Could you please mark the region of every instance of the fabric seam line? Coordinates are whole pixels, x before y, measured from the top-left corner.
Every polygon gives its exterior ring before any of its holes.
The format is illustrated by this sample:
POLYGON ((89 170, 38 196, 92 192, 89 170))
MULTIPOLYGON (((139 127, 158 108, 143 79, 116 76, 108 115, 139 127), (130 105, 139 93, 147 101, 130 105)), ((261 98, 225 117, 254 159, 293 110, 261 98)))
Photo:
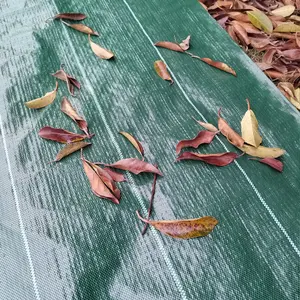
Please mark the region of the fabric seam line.
POLYGON ((13 175, 7 146, 6 141, 5 135, 4 128, 1 115, 0 116, 0 126, 5 154, 11 183, 17 212, 19 223, 20 228, 23 241, 25 248, 26 253, 29 263, 29 265, 34 292, 37 300, 41 300, 38 288, 36 279, 35 272, 32 259, 29 245, 23 221, 22 219, 19 201, 13 175))
MULTIPOLYGON (((265 201, 243 168, 239 164, 236 160, 234 162, 246 179, 254 191, 256 195, 267 211, 273 220, 277 225, 280 229, 289 242, 292 247, 298 256, 300 257, 300 251, 295 244, 283 226, 277 218, 274 213, 265 201)), ((126 0, 122 0, 138 24, 144 34, 150 42, 152 46, 156 51, 160 58, 165 62, 170 73, 174 80, 177 84, 182 93, 186 99, 194 109, 202 118, 206 122, 208 122, 201 112, 197 108, 192 102, 189 98, 175 75, 167 64, 165 60, 158 49, 153 44, 153 42, 148 34, 134 13, 129 5, 126 0)), ((217 135, 217 140, 219 141, 226 151, 229 151, 225 144, 221 140, 217 135)))

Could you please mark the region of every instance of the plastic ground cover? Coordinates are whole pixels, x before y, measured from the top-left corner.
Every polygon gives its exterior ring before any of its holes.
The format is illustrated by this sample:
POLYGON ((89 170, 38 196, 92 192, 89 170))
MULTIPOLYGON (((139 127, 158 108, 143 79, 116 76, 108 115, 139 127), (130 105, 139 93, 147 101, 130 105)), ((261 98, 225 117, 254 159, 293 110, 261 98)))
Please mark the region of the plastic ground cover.
MULTIPOLYGON (((300 209, 299 193, 300 189, 299 154, 300 121, 298 112, 293 108, 255 65, 203 9, 196 1, 72 0, 3 0, 0 5, 0 100, 0 161, 1 165, 0 228, 0 298, 4 300, 17 299, 29 300, 76 299, 156 299, 299 299, 300 209), (40 128, 47 125, 77 131, 75 124, 59 111, 61 97, 68 94, 65 85, 61 83, 57 98, 53 104, 39 111, 28 110, 23 103, 54 89, 55 81, 49 74, 57 70, 62 62, 66 65, 66 70, 81 82, 82 90, 77 98, 70 98, 80 112, 88 120, 91 130, 95 135, 92 147, 84 151, 86 158, 96 161, 112 162, 127 157, 136 157, 137 153, 118 132, 124 130, 133 133, 144 144, 147 160, 158 163, 165 176, 158 180, 153 212, 153 219, 195 218, 206 215, 216 216, 220 223, 209 237, 190 240, 175 240, 150 229, 143 238, 140 233, 143 226, 134 213, 137 208, 145 215, 151 190, 152 175, 129 176, 130 183, 120 183, 123 197, 119 206, 96 197, 92 194, 77 153, 56 164, 49 164, 61 147, 59 144, 40 139, 37 134, 40 128), (227 167, 218 168, 198 162, 174 163, 176 142, 181 139, 195 136, 200 128, 190 116, 216 124, 218 107, 223 107, 223 115, 237 131, 240 127, 240 121, 246 109, 245 98, 249 98, 259 121, 264 145, 281 147, 288 150, 283 159, 285 168, 282 174, 244 157, 227 167), (89 15, 84 22, 101 34, 94 41, 116 52, 116 61, 100 61, 89 48, 87 36, 64 26, 58 21, 46 25, 45 20, 59 12, 80 12, 89 15), (183 54, 153 47, 152 42, 185 38, 190 33, 192 37, 192 52, 198 55, 226 62, 237 71, 236 78, 183 54), (171 86, 155 74, 152 63, 158 59, 164 59, 172 72, 175 83, 171 86)), ((221 136, 211 144, 202 148, 205 153, 214 152, 237 151, 221 136)))

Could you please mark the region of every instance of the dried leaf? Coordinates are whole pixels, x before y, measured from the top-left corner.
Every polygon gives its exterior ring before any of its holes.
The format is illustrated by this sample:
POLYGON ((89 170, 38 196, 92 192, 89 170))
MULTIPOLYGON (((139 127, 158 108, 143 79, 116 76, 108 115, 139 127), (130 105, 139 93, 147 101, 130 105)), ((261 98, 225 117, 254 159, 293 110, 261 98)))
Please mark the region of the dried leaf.
POLYGON ((295 95, 295 99, 300 103, 300 88, 296 88, 298 89, 295 89, 294 94, 295 95))
POLYGON ((248 145, 244 144, 242 147, 238 147, 239 149, 247 154, 255 157, 266 158, 276 158, 282 156, 285 152, 285 150, 278 148, 270 148, 262 146, 260 146, 256 148, 250 145, 248 145))
POLYGON ((247 13, 249 19, 252 24, 257 28, 262 30, 267 33, 272 33, 273 29, 273 26, 271 20, 261 11, 257 9, 256 10, 248 12, 247 13))
POLYGON ((56 15, 52 18, 55 19, 64 19, 80 21, 85 19, 86 17, 86 15, 81 13, 61 13, 56 15))
POLYGON ((127 180, 123 174, 117 172, 112 170, 111 168, 107 167, 103 168, 103 170, 107 172, 115 182, 122 182, 127 181, 127 180))
POLYGON ((230 67, 226 64, 222 62, 216 61, 214 61, 209 58, 201 58, 202 61, 216 68, 231 74, 235 76, 236 76, 236 72, 230 67))
POLYGON ((123 131, 120 131, 122 132, 118 132, 122 135, 129 140, 129 141, 141 155, 143 158, 144 156, 144 150, 142 145, 141 144, 135 137, 128 133, 123 131))
POLYGON ((99 197, 111 200, 113 203, 118 204, 121 197, 120 191, 116 186, 114 182, 108 173, 95 164, 88 161, 82 157, 82 161, 84 169, 85 172, 89 180, 91 188, 94 194, 99 197))
POLYGON ((280 172, 284 171, 283 170, 283 163, 280 161, 274 158, 266 158, 258 160, 256 159, 251 158, 249 159, 254 160, 267 165, 280 172))
POLYGON ((154 68, 156 72, 161 78, 165 80, 170 81, 170 84, 173 84, 173 80, 170 75, 167 69, 166 65, 163 61, 159 60, 158 60, 154 62, 154 68))
POLYGON ((279 51, 277 52, 282 56, 283 56, 287 59, 293 61, 300 61, 300 49, 289 49, 291 50, 279 51))
POLYGON ((89 35, 99 36, 100 35, 91 28, 83 24, 71 24, 64 21, 61 21, 63 24, 74 29, 75 30, 76 30, 89 35))
POLYGON ((173 51, 180 52, 184 52, 184 51, 177 43, 166 41, 161 41, 159 42, 158 42, 154 44, 155 46, 165 48, 173 51))
POLYGON ((43 97, 39 98, 26 102, 25 101, 25 106, 32 109, 37 109, 42 108, 50 104, 55 100, 57 92, 58 87, 58 83, 56 81, 56 87, 53 91, 46 93, 43 97))
POLYGON ((104 48, 103 48, 97 44, 92 41, 91 42, 90 34, 89 37, 89 42, 92 50, 95 54, 97 56, 101 58, 102 59, 108 60, 113 58, 114 56, 113 52, 104 48))
POLYGON ((190 45, 190 41, 191 37, 189 34, 188 37, 186 39, 182 40, 182 42, 178 45, 182 48, 181 49, 185 51, 189 49, 190 45))
POLYGON ((68 131, 63 129, 50 127, 51 126, 47 126, 42 128, 39 132, 39 136, 45 139, 56 141, 62 143, 70 143, 80 141, 88 137, 87 135, 84 135, 71 132, 68 131))
POLYGON ((80 84, 74 77, 66 73, 62 67, 60 67, 62 68, 53 74, 50 75, 54 76, 54 77, 66 82, 67 84, 68 89, 70 94, 73 95, 74 95, 74 86, 79 89, 80 89, 81 85, 80 84))
POLYGON ((296 32, 300 31, 300 25, 297 25, 292 22, 285 22, 283 23, 278 25, 274 30, 274 32, 287 33, 296 32))
POLYGON ((202 144, 210 144, 214 138, 217 132, 204 131, 200 131, 195 138, 191 139, 183 140, 179 141, 179 142, 176 147, 176 154, 178 155, 182 149, 182 148, 189 147, 197 148, 202 144))
MULTIPOLYGON (((151 215, 153 203, 154 198, 156 189, 157 176, 158 178, 157 174, 154 174, 154 178, 153 180, 151 196, 149 202, 148 212, 147 219, 149 221, 151 215)), ((142 235, 144 235, 147 229, 148 225, 148 223, 145 223, 144 227, 142 231, 142 235)), ((158 165, 155 165, 155 167, 158 167, 158 165)))
POLYGON ((102 164, 108 167, 124 170, 131 172, 137 175, 143 172, 154 173, 163 176, 163 175, 160 170, 159 170, 154 166, 151 164, 141 160, 134 158, 127 158, 118 161, 112 164, 108 164, 98 163, 96 164, 102 164))
POLYGON ((176 160, 176 161, 187 160, 198 160, 203 161, 209 164, 221 167, 229 164, 233 162, 235 159, 239 157, 239 155, 233 152, 228 152, 213 154, 202 154, 191 152, 183 152, 176 160))
POLYGON ((91 145, 91 143, 80 141, 78 142, 70 143, 65 146, 65 147, 60 150, 55 159, 55 162, 57 162, 64 158, 65 157, 87 146, 91 145))
POLYGON ((138 218, 144 222, 149 224, 153 226, 162 233, 172 237, 177 238, 187 239, 206 236, 211 233, 214 228, 219 222, 215 218, 210 216, 206 216, 201 218, 180 220, 172 220, 150 221, 145 219, 141 217, 138 211, 137 212, 138 218))
POLYGON ((194 118, 193 118, 199 125, 203 127, 209 131, 217 133, 218 132, 220 131, 213 125, 209 123, 204 123, 206 122, 199 121, 194 118))
POLYGON ((295 10, 295 7, 292 5, 287 5, 280 7, 272 11, 271 10, 272 15, 278 16, 287 17, 291 15, 292 15, 295 10))
POLYGON ((221 110, 220 108, 218 115, 218 127, 222 134, 226 137, 229 142, 236 146, 241 147, 244 145, 244 141, 242 137, 231 128, 228 124, 221 116, 221 110))
POLYGON ((241 121, 241 125, 242 137, 245 142, 255 147, 257 147, 261 144, 262 140, 262 138, 259 133, 258 128, 258 122, 254 113, 251 109, 249 100, 247 98, 248 108, 248 109, 241 121))
POLYGON ((250 44, 250 40, 248 36, 247 32, 239 23, 235 23, 231 26, 233 26, 234 31, 236 35, 240 41, 244 46, 248 46, 250 44))
POLYGON ((66 97, 63 97, 63 99, 61 103, 61 111, 63 112, 71 118, 86 135, 90 137, 90 135, 88 131, 88 125, 86 121, 81 117, 78 115, 76 111, 73 107, 69 101, 66 97))
POLYGON ((293 105, 299 110, 300 110, 300 103, 295 92, 294 85, 289 82, 280 82, 277 86, 282 93, 291 103, 293 105))

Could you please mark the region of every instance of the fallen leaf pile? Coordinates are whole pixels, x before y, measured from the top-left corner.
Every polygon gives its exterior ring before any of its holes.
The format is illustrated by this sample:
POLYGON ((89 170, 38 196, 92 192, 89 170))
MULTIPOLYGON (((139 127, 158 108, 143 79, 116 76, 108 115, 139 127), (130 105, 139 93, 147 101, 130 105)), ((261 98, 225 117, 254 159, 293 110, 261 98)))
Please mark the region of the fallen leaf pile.
MULTIPOLYGON (((57 154, 53 162, 58 162, 73 153, 81 150, 81 161, 92 192, 96 196, 110 201, 119 205, 121 198, 121 191, 117 184, 127 181, 122 171, 129 172, 140 176, 144 173, 152 173, 154 177, 148 211, 147 218, 142 218, 137 210, 138 218, 145 223, 141 234, 145 234, 149 224, 164 234, 177 238, 186 239, 205 236, 211 232, 218 222, 212 215, 194 219, 172 220, 162 220, 156 221, 150 220, 158 176, 163 176, 157 165, 146 161, 144 148, 137 138, 125 131, 118 132, 139 152, 141 159, 130 157, 112 163, 94 162, 86 159, 83 154, 83 148, 93 145, 86 139, 91 139, 95 135, 90 133, 87 120, 81 117, 66 96, 63 95, 60 108, 62 112, 76 124, 82 133, 71 132, 64 129, 45 126, 39 130, 39 136, 44 139, 66 144, 57 154)), ((241 122, 241 135, 231 128, 225 119, 221 115, 221 108, 218 114, 218 128, 212 124, 199 121, 197 123, 206 129, 201 131, 193 138, 179 141, 176 147, 177 161, 194 160, 220 167, 227 166, 245 153, 251 156, 250 160, 256 161, 269 166, 282 173, 283 163, 275 158, 284 154, 285 150, 277 148, 269 148, 261 146, 262 138, 258 129, 258 122, 248 100, 248 108, 241 122), (190 147, 197 149, 203 145, 212 143, 218 134, 222 134, 233 145, 244 153, 240 154, 234 152, 212 153, 208 154, 192 152, 181 152, 185 148, 190 147)), ((286 18, 293 13, 291 6, 282 6, 276 5, 272 13, 268 12, 269 17, 259 10, 254 10, 253 6, 235 1, 202 1, 208 5, 208 9, 218 21, 247 46, 252 43, 259 43, 259 39, 272 41, 261 48, 274 44, 272 38, 266 35, 272 33, 274 22, 279 26, 284 26, 282 18, 286 18)), ((52 20, 60 20, 62 25, 87 35, 90 46, 95 55, 105 60, 113 59, 114 53, 91 41, 91 35, 100 36, 97 32, 83 23, 68 23, 85 20, 86 15, 79 13, 62 13, 54 16, 52 20)), ((191 39, 190 35, 179 43, 167 41, 156 42, 155 46, 164 48, 190 56, 216 68, 236 76, 235 71, 225 63, 195 55, 189 52, 191 39)), ((62 65, 53 75, 56 79, 65 82, 70 95, 74 96, 75 89, 80 90, 82 86, 75 77, 67 73, 62 65)), ((25 102, 26 107, 33 109, 43 108, 53 103, 57 95, 58 87, 57 81, 54 90, 37 99, 25 102)), ((279 43, 282 48, 264 48, 273 53, 268 59, 268 63, 273 66, 267 70, 274 71, 274 64, 272 58, 279 54, 279 59, 294 61, 297 53, 283 48, 286 43, 279 43)), ((158 76, 172 84, 173 80, 163 60, 156 60, 153 65, 158 76)), ((291 100, 295 102, 299 101, 300 91, 288 82, 281 82, 280 87, 291 100)), ((300 45, 296 32, 294 44, 300 45)), ((293 21, 297 22, 295 15, 293 21)))
POLYGON ((300 111, 300 37, 299 33, 300 29, 300 1, 296 0, 261 0, 257 1, 251 0, 199 0, 200 3, 217 22, 227 31, 231 38, 243 48, 246 52, 250 49, 256 50, 257 55, 253 56, 257 64, 260 68, 276 85, 279 89, 296 108, 300 111))

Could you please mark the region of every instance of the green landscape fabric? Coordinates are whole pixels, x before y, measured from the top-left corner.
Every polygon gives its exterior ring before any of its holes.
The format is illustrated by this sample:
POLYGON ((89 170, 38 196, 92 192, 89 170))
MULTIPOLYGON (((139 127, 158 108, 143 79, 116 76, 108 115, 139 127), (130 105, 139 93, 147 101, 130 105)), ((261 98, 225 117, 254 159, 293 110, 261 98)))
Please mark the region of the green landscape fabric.
MULTIPOLYGON (((87 0, 4 0, 0 5, 0 100, 1 139, 0 143, 1 183, 0 211, 0 300, 123 299, 137 300, 182 299, 281 299, 299 299, 300 245, 300 190, 299 155, 300 121, 299 114, 256 66, 204 10, 196 0, 181 1, 87 0), (55 164, 51 162, 63 145, 39 138, 38 130, 47 125, 80 133, 76 124, 59 110, 62 96, 67 96, 88 122, 91 133, 95 133, 91 146, 83 151, 88 160, 112 163, 123 158, 140 156, 118 132, 122 130, 132 133, 144 146, 147 161, 158 164, 164 175, 158 179, 152 219, 183 219, 212 215, 220 221, 210 236, 188 240, 178 240, 161 234, 151 227, 143 237, 141 233, 144 224, 135 216, 136 209, 146 216, 153 178, 152 174, 131 175, 126 173, 129 182, 118 184, 122 193, 120 206, 92 195, 78 152, 55 164), (263 164, 251 160, 245 155, 229 166, 220 168, 194 161, 175 162, 175 145, 179 140, 194 137, 201 128, 191 117, 217 124, 217 110, 221 107, 223 116, 236 131, 240 132, 240 121, 247 108, 246 98, 250 99, 266 147, 283 147, 287 151, 282 160, 285 165, 282 175, 263 164), (103 61, 93 54, 86 35, 65 26, 59 21, 44 21, 59 12, 83 12, 89 17, 82 22, 100 33, 93 41, 113 51, 117 58, 112 61, 103 61), (60 81, 57 97, 53 104, 41 110, 29 110, 23 103, 55 89, 55 79, 49 75, 59 69, 63 62, 66 71, 76 77, 83 86, 76 97, 68 96, 66 85, 60 81), (183 54, 156 47, 152 43, 163 40, 183 40, 190 33, 192 38, 190 51, 194 54, 227 63, 237 72, 237 78, 183 54), (159 59, 164 59, 174 80, 173 86, 158 77, 152 64, 159 59)), ((222 135, 210 145, 203 146, 196 152, 213 153, 232 151, 239 152, 222 135)))

